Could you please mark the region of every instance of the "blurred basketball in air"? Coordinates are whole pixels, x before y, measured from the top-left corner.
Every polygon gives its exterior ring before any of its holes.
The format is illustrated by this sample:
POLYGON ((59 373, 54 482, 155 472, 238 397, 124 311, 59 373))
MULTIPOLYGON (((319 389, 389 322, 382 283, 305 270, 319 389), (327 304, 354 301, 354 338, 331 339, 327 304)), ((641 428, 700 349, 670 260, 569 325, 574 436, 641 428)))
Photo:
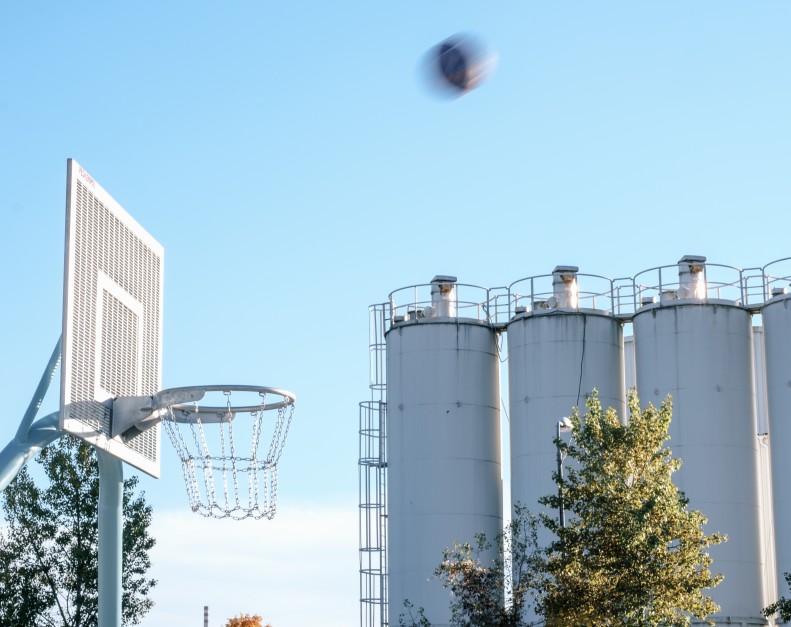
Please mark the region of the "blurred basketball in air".
POLYGON ((465 34, 458 34, 450 37, 430 49, 424 60, 424 71, 426 72, 429 84, 439 95, 460 96, 476 88, 493 70, 496 64, 496 57, 478 38, 465 34))

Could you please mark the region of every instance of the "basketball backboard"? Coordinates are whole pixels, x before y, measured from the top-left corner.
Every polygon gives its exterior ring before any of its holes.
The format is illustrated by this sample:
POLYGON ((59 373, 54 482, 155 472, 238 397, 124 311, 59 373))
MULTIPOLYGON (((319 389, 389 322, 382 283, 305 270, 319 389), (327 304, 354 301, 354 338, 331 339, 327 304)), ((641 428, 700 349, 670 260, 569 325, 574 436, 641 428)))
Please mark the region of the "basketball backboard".
POLYGON ((67 191, 60 427, 154 477, 159 477, 160 457, 160 429, 157 425, 129 438, 111 436, 112 406, 114 397, 155 395, 161 388, 161 352, 163 296, 163 247, 147 232, 74 160, 69 158, 67 166, 67 191))

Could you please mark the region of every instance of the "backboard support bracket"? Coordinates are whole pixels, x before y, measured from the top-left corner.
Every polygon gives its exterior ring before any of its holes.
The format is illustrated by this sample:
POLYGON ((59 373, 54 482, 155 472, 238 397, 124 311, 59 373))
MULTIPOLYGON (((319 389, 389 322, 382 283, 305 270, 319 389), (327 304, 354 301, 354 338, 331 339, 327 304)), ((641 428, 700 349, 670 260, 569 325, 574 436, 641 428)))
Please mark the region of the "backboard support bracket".
POLYGON ((130 397, 117 397, 113 401, 110 436, 113 438, 121 436, 131 429, 134 429, 133 436, 157 424, 159 420, 152 405, 153 400, 152 396, 134 396, 130 397))
POLYGON ((176 390, 164 390, 152 396, 140 396, 118 397, 113 400, 112 409, 111 437, 122 436, 122 439, 128 439, 158 424, 166 413, 169 406, 200 401, 205 396, 203 391, 191 389, 180 389, 176 390))

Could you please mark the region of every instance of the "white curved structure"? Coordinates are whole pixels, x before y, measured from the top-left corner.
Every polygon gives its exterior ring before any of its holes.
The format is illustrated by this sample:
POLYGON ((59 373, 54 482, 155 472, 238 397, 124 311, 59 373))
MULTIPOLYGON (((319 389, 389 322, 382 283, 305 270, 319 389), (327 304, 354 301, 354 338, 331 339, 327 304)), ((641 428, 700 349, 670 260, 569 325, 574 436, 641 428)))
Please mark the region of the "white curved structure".
MULTIPOLYGON (((449 593, 431 576, 442 559, 443 550, 457 541, 470 541, 481 531, 493 540, 502 528, 502 480, 500 430, 499 358, 495 331, 488 325, 475 319, 435 316, 395 323, 387 333, 387 397, 389 625, 397 625, 406 599, 416 608, 422 608, 433 626, 450 625, 449 593)), ((456 313, 446 300, 444 309, 434 302, 433 313, 456 313)))
MULTIPOLYGON (((507 325, 511 480, 511 503, 526 506, 533 513, 544 512, 553 517, 559 517, 558 511, 548 511, 537 502, 539 498, 557 492, 553 474, 557 469, 557 450, 554 440, 558 432, 558 423, 578 406, 584 414, 585 396, 596 387, 604 407, 613 406, 622 417, 624 401, 623 324, 609 313, 601 310, 579 308, 578 267, 558 265, 552 273, 552 287, 545 301, 541 289, 541 277, 530 277, 511 285, 512 298, 516 299, 515 285, 530 285, 532 308, 519 308, 507 325)), ((554 539, 545 529, 539 529, 539 545, 546 546, 554 539)), ((538 618, 527 610, 524 618, 529 624, 538 618)))
MULTIPOLYGON (((674 476, 674 482, 688 497, 692 508, 701 510, 708 519, 707 532, 719 531, 728 534, 728 542, 710 548, 714 572, 721 572, 726 579, 710 593, 723 610, 713 618, 717 624, 756 625, 767 624, 759 613, 764 604, 763 569, 760 546, 760 512, 758 474, 758 445, 753 391, 751 320, 749 311, 733 302, 699 299, 700 285, 695 285, 684 293, 694 297, 677 300, 669 299, 642 307, 633 318, 635 342, 637 387, 643 404, 650 402, 657 407, 668 394, 672 395, 673 409, 669 443, 674 455, 682 459, 683 466, 674 476)), ((680 288, 685 288, 683 275, 680 288)))
POLYGON ((791 537, 787 534, 791 526, 791 491, 788 487, 788 482, 791 477, 791 401, 791 295, 781 293, 769 300, 762 310, 765 340, 766 375, 769 424, 769 439, 772 452, 772 472, 774 487, 773 496, 775 539, 778 580, 777 585, 781 594, 787 595, 788 587, 782 574, 791 571, 791 537))
POLYGON ((515 316, 507 326, 511 473, 511 503, 521 503, 534 512, 539 512, 538 499, 557 490, 551 475, 556 468, 556 448, 554 442, 558 420, 570 415, 573 406, 579 406, 584 414, 585 397, 593 388, 597 388, 603 407, 613 406, 623 417, 624 397, 623 340, 622 325, 618 320, 602 311, 559 309, 523 313, 515 316))

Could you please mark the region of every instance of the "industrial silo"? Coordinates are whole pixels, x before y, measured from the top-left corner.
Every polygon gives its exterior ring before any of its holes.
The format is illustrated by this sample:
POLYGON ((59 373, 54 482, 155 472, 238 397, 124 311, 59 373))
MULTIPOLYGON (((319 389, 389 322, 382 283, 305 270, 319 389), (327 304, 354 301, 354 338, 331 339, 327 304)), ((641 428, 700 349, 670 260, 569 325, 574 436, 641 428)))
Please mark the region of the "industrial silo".
POLYGON ((658 303, 653 297, 638 298, 643 304, 633 316, 637 388, 644 406, 649 402, 658 406, 668 394, 672 395, 673 409, 669 444, 675 456, 681 458, 683 466, 674 476, 674 481, 690 500, 690 507, 699 510, 708 518, 707 533, 718 531, 728 534, 728 542, 711 548, 712 570, 725 576, 724 581, 709 593, 722 608, 713 618, 717 624, 757 625, 766 624, 759 614, 764 602, 760 542, 760 511, 758 477, 758 442, 754 407, 751 314, 742 304, 743 294, 731 299, 709 297, 723 295, 714 288, 741 287, 741 274, 734 268, 734 280, 716 286, 707 280, 705 257, 685 256, 678 263, 676 276, 662 276, 662 269, 641 273, 638 278, 655 278, 649 287, 641 286, 636 277, 637 293, 653 291, 659 295, 658 303))
MULTIPOLYGON (((511 476, 511 501, 526 506, 534 513, 541 510, 536 500, 557 490, 551 474, 557 469, 557 450, 553 440, 558 433, 558 423, 577 406, 584 412, 586 396, 596 387, 603 407, 612 406, 623 417, 624 403, 623 328, 619 319, 613 315, 612 282, 601 277, 579 275, 580 280, 588 281, 582 293, 578 281, 578 268, 573 266, 557 266, 551 276, 524 278, 509 287, 513 315, 507 326, 511 476), (599 286, 601 290, 591 290, 591 286, 599 286)), ((544 543, 549 542, 547 536, 540 539, 544 543)))
MULTIPOLYGON (((771 450, 775 541, 777 568, 777 589, 781 595, 787 595, 788 587, 783 574, 791 571, 791 538, 787 532, 791 527, 791 491, 787 486, 791 473, 791 456, 788 452, 791 448, 791 294, 787 293, 789 275, 777 279, 767 275, 767 285, 771 296, 762 309, 765 345, 767 402, 768 407, 769 441, 771 450)), ((771 263, 765 270, 776 271, 778 267, 771 263)))
POLYGON ((407 599, 415 609, 422 608, 433 626, 450 625, 450 595, 431 575, 442 560, 443 550, 457 541, 473 541, 475 534, 483 531, 492 540, 502 529, 502 477, 500 445, 500 424, 499 359, 497 337, 487 318, 488 290, 472 289, 474 299, 461 299, 455 277, 438 276, 430 283, 430 298, 423 298, 420 286, 399 291, 391 295, 393 322, 386 335, 387 397, 388 523, 388 581, 389 625, 397 625, 407 599))

